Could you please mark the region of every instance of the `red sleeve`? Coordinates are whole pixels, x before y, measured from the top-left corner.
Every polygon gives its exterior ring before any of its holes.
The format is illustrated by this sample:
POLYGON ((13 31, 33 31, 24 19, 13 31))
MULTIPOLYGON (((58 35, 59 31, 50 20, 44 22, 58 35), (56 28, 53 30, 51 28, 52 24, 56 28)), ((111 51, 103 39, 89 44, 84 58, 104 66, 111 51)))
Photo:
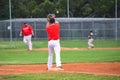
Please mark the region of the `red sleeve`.
POLYGON ((33 30, 32 26, 29 26, 30 30, 32 31, 33 30))

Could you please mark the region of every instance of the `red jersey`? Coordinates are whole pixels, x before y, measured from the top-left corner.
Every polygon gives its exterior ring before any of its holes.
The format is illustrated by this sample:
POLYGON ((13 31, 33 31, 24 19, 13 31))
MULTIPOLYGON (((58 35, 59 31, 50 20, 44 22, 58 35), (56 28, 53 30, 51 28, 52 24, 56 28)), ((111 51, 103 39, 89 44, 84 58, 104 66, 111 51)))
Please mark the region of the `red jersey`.
POLYGON ((47 26, 46 25, 46 30, 48 34, 48 40, 58 40, 59 38, 59 33, 60 27, 59 23, 53 23, 55 24, 51 24, 47 26))
POLYGON ((33 30, 32 26, 28 25, 24 25, 21 30, 24 36, 32 35, 31 34, 32 30, 33 30))

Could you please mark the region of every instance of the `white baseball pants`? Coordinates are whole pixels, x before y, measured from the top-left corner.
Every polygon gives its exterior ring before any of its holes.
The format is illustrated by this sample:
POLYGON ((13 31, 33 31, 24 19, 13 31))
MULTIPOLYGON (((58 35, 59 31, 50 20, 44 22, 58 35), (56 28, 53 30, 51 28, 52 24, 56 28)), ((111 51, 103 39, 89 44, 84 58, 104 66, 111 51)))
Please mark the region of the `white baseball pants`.
POLYGON ((53 55, 55 51, 56 61, 56 67, 61 66, 60 52, 60 45, 59 40, 50 40, 48 43, 48 62, 47 66, 48 64, 48 69, 51 69, 52 67, 53 55))
POLYGON ((88 42, 89 47, 94 47, 93 43, 91 43, 95 40, 93 39, 89 39, 88 42))
POLYGON ((28 47, 29 50, 32 50, 32 44, 31 39, 31 35, 27 36, 24 36, 23 41, 28 47))

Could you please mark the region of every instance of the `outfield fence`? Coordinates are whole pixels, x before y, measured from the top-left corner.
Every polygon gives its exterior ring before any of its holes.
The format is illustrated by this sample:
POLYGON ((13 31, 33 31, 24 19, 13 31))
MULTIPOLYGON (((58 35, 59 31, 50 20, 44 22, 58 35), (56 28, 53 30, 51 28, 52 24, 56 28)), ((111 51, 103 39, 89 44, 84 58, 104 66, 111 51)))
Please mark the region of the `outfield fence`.
MULTIPOLYGON (((60 23, 61 27, 60 32, 61 39, 87 39, 90 31, 92 30, 94 34, 94 37, 97 39, 120 39, 120 18, 90 18, 56 18, 60 23)), ((13 27, 8 26, 10 25, 10 20, 6 20, 0 21, 0 40, 18 40, 22 39, 19 35, 20 30, 24 22, 26 22, 30 24, 32 26, 33 26, 34 31, 35 35, 33 39, 33 40, 46 39, 47 39, 47 35, 45 27, 46 25, 46 20, 47 22, 46 18, 25 18, 27 19, 22 18, 20 19, 13 19, 11 20, 12 26, 13 27), (10 33, 11 32, 13 33, 10 33)))

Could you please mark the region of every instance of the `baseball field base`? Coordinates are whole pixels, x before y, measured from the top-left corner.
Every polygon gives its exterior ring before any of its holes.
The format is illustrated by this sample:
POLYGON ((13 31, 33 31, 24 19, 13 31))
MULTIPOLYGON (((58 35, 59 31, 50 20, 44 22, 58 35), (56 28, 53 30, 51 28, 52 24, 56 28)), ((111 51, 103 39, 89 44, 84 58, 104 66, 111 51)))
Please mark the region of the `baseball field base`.
POLYGON ((64 71, 64 69, 62 68, 58 68, 54 67, 56 68, 52 68, 47 71, 64 71))

